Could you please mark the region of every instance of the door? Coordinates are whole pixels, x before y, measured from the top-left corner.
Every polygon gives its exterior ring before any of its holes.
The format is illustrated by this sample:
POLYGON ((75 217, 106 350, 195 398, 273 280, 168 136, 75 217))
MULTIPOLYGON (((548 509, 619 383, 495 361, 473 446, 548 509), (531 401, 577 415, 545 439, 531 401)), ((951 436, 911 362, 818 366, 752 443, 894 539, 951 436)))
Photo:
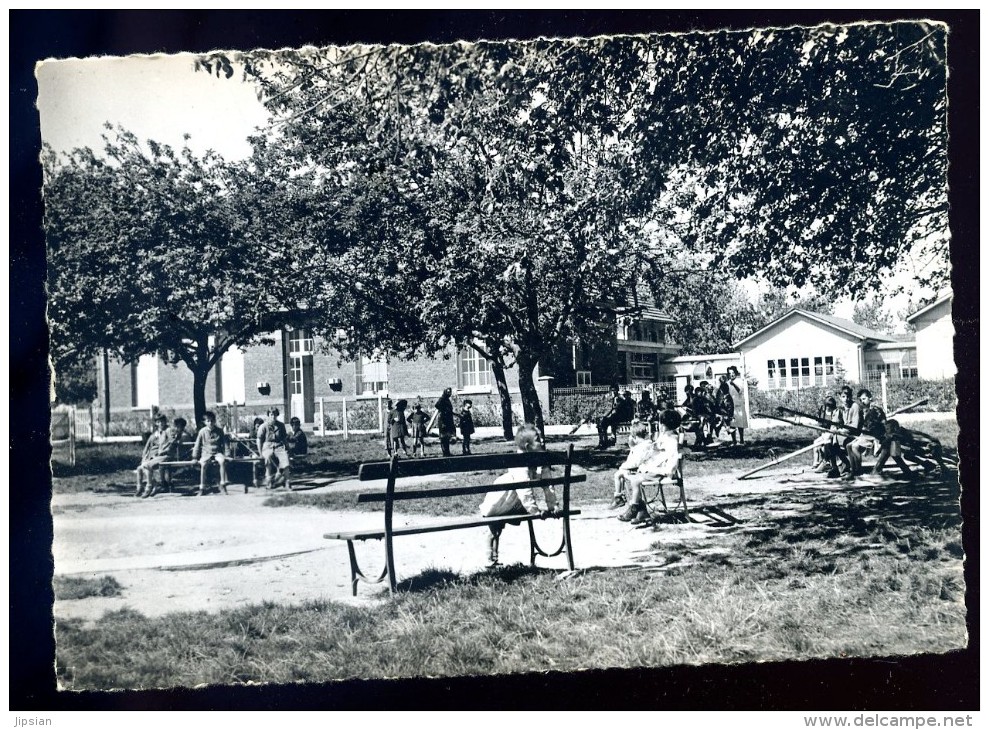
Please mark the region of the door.
POLYGON ((290 417, 297 417, 304 423, 313 423, 315 410, 313 364, 313 339, 306 329, 298 328, 289 332, 289 377, 290 417))

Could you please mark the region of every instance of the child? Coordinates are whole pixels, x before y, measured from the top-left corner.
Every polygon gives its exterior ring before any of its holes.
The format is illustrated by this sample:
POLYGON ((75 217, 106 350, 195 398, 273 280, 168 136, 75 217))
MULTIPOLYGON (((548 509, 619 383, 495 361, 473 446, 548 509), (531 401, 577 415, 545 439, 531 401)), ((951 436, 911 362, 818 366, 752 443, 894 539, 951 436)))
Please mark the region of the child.
MULTIPOLYGON (((833 440, 833 433, 822 433, 814 442, 813 454, 814 458, 812 468, 819 472, 827 472, 831 468, 825 452, 827 447, 833 440)), ((837 403, 834 397, 830 396, 825 399, 824 403, 818 410, 817 414, 822 426, 826 423, 835 424, 839 422, 837 403)))
POLYGON ((881 440, 876 462, 869 476, 873 479, 882 479, 882 470, 890 456, 900 468, 909 481, 915 477, 905 462, 903 456, 903 444, 911 442, 910 433, 901 428, 899 423, 894 419, 889 419, 884 422, 884 434, 881 440))
POLYGON ((425 446, 425 439, 426 427, 430 417, 426 413, 422 411, 422 406, 417 403, 413 408, 413 412, 406 418, 407 422, 411 424, 412 428, 411 434, 413 439, 413 456, 419 456, 421 451, 421 457, 426 457, 425 446))
POLYGON ((290 458, 286 447, 287 437, 285 426, 277 418, 280 413, 278 408, 272 408, 268 411, 266 421, 260 425, 257 432, 257 445, 258 451, 265 465, 266 477, 265 488, 276 488, 281 485, 291 488, 289 481, 290 463, 290 458))
POLYGON ((407 407, 407 401, 403 399, 398 401, 394 409, 390 411, 388 416, 390 445, 389 446, 389 454, 391 454, 393 448, 396 455, 400 445, 406 457, 410 455, 405 440, 407 432, 405 412, 407 407))
POLYGON ((290 457, 295 456, 305 456, 308 452, 308 442, 306 434, 301 428, 301 423, 300 419, 293 416, 290 420, 291 431, 287 435, 286 440, 286 444, 290 457))
POLYGON ((137 476, 138 488, 135 496, 145 498, 153 496, 155 492, 153 472, 164 462, 169 460, 172 454, 174 441, 173 436, 169 429, 167 417, 159 414, 155 419, 156 430, 151 434, 146 443, 142 455, 142 460, 137 470, 137 476), (142 476, 147 483, 142 485, 142 476))
POLYGON ((717 426, 716 431, 719 436, 721 427, 729 428, 731 432, 732 444, 737 444, 736 430, 731 427, 734 416, 735 408, 734 400, 730 392, 730 387, 728 381, 728 376, 723 374, 719 378, 719 385, 716 393, 716 397, 715 401, 717 414, 717 426))
POLYGON ((832 429, 831 442, 825 447, 825 457, 829 463, 829 469, 825 477, 833 479, 849 473, 851 466, 847 454, 847 447, 855 439, 849 432, 839 427, 848 426, 855 429, 860 429, 862 421, 862 415, 858 404, 854 400, 853 393, 850 386, 845 385, 840 389, 839 394, 840 403, 837 409, 837 422, 838 426, 832 429), (839 460, 842 465, 840 470, 838 466, 839 460))
POLYGON ((848 444, 846 450, 850 463, 850 469, 844 479, 850 481, 861 473, 863 453, 867 449, 872 447, 877 454, 886 432, 885 424, 886 416, 882 408, 872 402, 872 394, 867 388, 861 388, 857 394, 861 415, 861 433, 848 444))
POLYGON ((220 486, 225 494, 227 494, 227 478, 225 448, 227 439, 223 429, 216 424, 216 415, 211 411, 207 411, 204 415, 205 426, 199 431, 193 450, 192 459, 200 463, 201 472, 198 496, 205 494, 207 468, 211 461, 217 461, 220 471, 220 486))
POLYGON ((680 426, 681 420, 680 414, 673 410, 663 411, 660 417, 660 425, 661 429, 656 438, 653 451, 638 468, 638 473, 629 477, 630 492, 628 509, 618 519, 635 524, 645 523, 649 518, 645 503, 642 485, 648 479, 667 478, 673 475, 678 467, 679 459, 679 436, 677 432, 680 426))
MULTIPOLYGON (((502 492, 491 492, 487 493, 480 507, 481 516, 487 517, 509 515, 536 515, 542 513, 533 487, 527 487, 520 490, 512 489, 502 492)), ((537 430, 532 424, 526 423, 518 431, 516 437, 517 453, 523 453, 538 451, 546 449, 537 430)), ((510 469, 495 480, 494 484, 508 484, 541 479, 544 467, 521 467, 510 469)), ((489 568, 498 565, 499 542, 504 524, 490 525, 489 548, 489 568)), ((557 510, 557 498, 552 486, 542 488, 547 514, 557 510)))
POLYGON ((459 415, 460 427, 462 438, 462 453, 465 455, 471 455, 470 444, 471 436, 475 431, 472 415, 472 400, 465 400, 463 407, 459 415))
POLYGON ((384 440, 387 453, 389 458, 392 456, 392 441, 390 419, 391 413, 394 411, 393 402, 390 398, 385 400, 385 413, 386 417, 385 438, 384 440))
POLYGON ((630 479, 631 473, 635 470, 653 453, 654 444, 649 435, 649 426, 642 424, 635 427, 630 437, 630 451, 628 457, 619 467, 614 476, 614 496, 610 508, 614 509, 625 505, 627 501, 625 483, 630 479))

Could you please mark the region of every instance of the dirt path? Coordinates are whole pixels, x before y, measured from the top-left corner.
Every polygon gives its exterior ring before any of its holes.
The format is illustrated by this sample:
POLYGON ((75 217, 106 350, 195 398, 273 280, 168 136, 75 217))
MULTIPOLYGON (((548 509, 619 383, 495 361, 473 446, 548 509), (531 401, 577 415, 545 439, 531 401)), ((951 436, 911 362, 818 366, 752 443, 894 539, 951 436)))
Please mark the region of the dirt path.
MULTIPOLYGON (((86 577, 113 576, 123 587, 120 597, 55 601, 55 618, 99 619, 105 612, 128 607, 150 617, 176 611, 215 611, 266 601, 291 604, 324 599, 361 603, 381 599, 381 587, 361 584, 358 598, 351 597, 346 543, 322 539, 325 532, 380 526, 381 516, 373 513, 328 511, 302 507, 264 508, 265 490, 197 498, 167 494, 145 501, 130 496, 87 493, 55 495, 53 501, 55 575, 86 577)), ((701 538, 717 540, 718 530, 699 524, 670 524, 658 530, 631 528, 603 503, 578 504, 583 513, 572 521, 575 564, 581 568, 655 565, 653 543, 701 538)), ((430 567, 468 574, 485 569, 485 532, 474 529, 399 538, 395 543, 398 579, 414 576, 430 567)), ((688 495, 692 502, 716 503, 724 497, 792 489, 813 478, 809 475, 795 475, 791 472, 741 482, 728 475, 689 480, 688 495)), ((502 538, 502 562, 528 562, 527 530, 509 527, 502 538)), ((361 564, 370 575, 383 565, 382 542, 357 545, 361 564)), ((537 534, 546 547, 558 545, 560 529, 556 521, 537 524, 537 534)), ((356 489, 356 481, 319 486, 317 490, 356 489)), ((565 568, 563 556, 539 562, 542 566, 565 568)))

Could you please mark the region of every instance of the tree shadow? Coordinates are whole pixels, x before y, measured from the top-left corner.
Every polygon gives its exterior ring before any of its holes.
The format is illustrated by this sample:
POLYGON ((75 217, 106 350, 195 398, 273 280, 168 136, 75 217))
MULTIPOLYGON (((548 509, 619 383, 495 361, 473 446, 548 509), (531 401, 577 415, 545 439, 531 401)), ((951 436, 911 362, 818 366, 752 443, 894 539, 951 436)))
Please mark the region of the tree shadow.
POLYGON ((489 584, 494 581, 508 585, 537 576, 550 574, 555 575, 561 571, 516 563, 507 565, 502 565, 469 575, 463 575, 444 569, 427 568, 417 575, 397 582, 397 590, 404 593, 418 594, 446 588, 470 586, 474 587, 489 584))
MULTIPOLYGON (((796 573, 826 573, 836 571, 842 558, 866 554, 878 554, 932 561, 961 558, 963 554, 960 535, 951 535, 962 523, 959 505, 960 488, 953 472, 940 479, 924 481, 892 481, 879 484, 854 484, 841 488, 809 486, 783 492, 717 500, 718 507, 732 514, 757 513, 758 517, 725 529, 724 533, 733 535, 738 541, 736 559, 763 563, 766 577, 784 577, 796 573)), ((702 553, 689 551, 695 559, 706 560, 702 553)), ((670 546, 656 545, 658 550, 667 550, 670 546)), ((713 556, 723 561, 725 556, 713 556)))

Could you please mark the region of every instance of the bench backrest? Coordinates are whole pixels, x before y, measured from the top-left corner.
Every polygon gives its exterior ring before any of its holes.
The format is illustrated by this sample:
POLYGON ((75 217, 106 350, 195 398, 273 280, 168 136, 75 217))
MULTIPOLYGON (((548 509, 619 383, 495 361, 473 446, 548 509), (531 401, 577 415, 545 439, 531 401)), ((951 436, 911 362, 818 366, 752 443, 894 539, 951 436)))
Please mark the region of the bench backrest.
POLYGON ((573 444, 565 452, 553 451, 495 454, 410 460, 393 457, 390 461, 366 463, 359 467, 359 480, 366 481, 387 479, 387 487, 385 492, 363 493, 358 495, 358 502, 386 502, 386 510, 390 511, 391 502, 416 499, 446 497, 539 487, 563 486, 562 499, 566 509, 569 505, 569 489, 571 484, 586 481, 586 475, 571 476, 573 444), (476 472, 541 466, 562 466, 561 472, 540 479, 498 484, 491 483, 465 486, 395 490, 395 480, 401 477, 424 476, 454 473, 476 472))
POLYGON ((389 461, 375 462, 360 464, 358 476, 360 481, 385 479, 393 474, 397 477, 425 476, 438 474, 498 470, 522 467, 565 465, 570 463, 569 448, 567 452, 545 451, 522 453, 512 453, 418 459, 400 459, 396 457, 389 461))

